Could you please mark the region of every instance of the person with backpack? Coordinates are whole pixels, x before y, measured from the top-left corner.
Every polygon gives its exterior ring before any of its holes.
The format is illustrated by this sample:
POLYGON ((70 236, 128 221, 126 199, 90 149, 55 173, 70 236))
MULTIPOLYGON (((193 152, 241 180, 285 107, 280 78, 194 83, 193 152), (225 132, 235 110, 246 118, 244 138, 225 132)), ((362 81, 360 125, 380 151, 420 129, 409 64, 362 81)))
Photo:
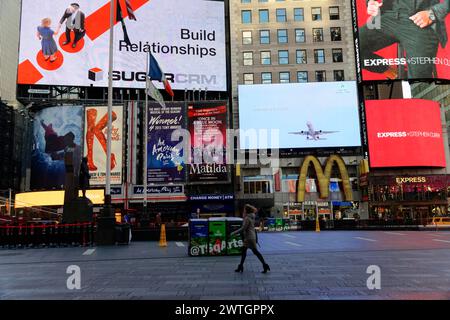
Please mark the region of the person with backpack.
POLYGON ((261 262, 263 266, 263 270, 262 273, 267 273, 270 269, 269 265, 265 261, 262 255, 257 249, 257 236, 255 228, 255 214, 258 210, 254 207, 248 204, 244 207, 244 219, 242 227, 235 231, 230 234, 233 235, 240 233, 242 234, 244 245, 242 249, 241 261, 237 268, 234 272, 243 272, 244 268, 243 267, 246 257, 247 253, 247 249, 251 249, 261 262))

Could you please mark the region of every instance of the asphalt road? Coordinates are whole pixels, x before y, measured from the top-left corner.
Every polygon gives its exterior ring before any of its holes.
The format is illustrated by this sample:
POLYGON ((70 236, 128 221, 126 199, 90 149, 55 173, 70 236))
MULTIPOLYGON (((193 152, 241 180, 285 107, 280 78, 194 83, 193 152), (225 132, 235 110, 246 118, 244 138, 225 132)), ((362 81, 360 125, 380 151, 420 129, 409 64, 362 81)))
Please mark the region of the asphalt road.
POLYGON ((188 257, 186 242, 169 242, 167 248, 160 248, 157 242, 133 242, 130 246, 0 250, 0 300, 19 299, 124 299, 252 300, 347 299, 450 299, 450 231, 326 231, 318 233, 301 231, 302 232, 259 233, 261 251, 272 270, 267 274, 261 274, 262 267, 256 257, 249 252, 243 274, 233 272, 240 260, 238 256, 210 257, 188 257), (67 281, 70 276, 66 271, 69 266, 79 266, 81 274, 80 281, 81 289, 68 290, 67 281), (380 271, 380 289, 368 289, 366 280, 372 275, 366 272, 369 266, 378 266, 380 271))

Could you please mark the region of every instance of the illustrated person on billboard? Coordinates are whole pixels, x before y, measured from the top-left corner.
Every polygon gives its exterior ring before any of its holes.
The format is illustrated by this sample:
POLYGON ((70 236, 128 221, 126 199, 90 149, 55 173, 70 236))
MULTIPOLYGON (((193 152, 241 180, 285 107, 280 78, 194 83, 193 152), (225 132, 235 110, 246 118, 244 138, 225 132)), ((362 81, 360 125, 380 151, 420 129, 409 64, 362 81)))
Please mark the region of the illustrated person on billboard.
POLYGON ((66 29, 65 33, 66 37, 66 41, 62 43, 67 46, 71 41, 71 31, 74 31, 75 36, 74 41, 71 48, 75 48, 79 40, 83 38, 85 34, 85 14, 79 9, 80 7, 78 3, 72 3, 65 11, 59 23, 59 28, 66 20, 66 29))
POLYGON ((54 62, 57 58, 56 54, 58 50, 56 43, 53 36, 58 34, 60 30, 60 26, 54 32, 51 28, 51 18, 45 18, 41 20, 41 25, 37 27, 37 36, 41 42, 42 48, 42 52, 44 56, 45 61, 48 61, 50 58, 50 62, 54 62))
POLYGON ((257 237, 255 229, 255 215, 258 210, 254 207, 248 204, 244 208, 244 212, 243 217, 244 219, 242 227, 235 231, 230 234, 232 236, 239 233, 243 234, 244 245, 242 249, 241 261, 237 268, 234 272, 243 272, 243 265, 246 259, 247 249, 251 249, 252 251, 258 258, 263 265, 263 269, 262 273, 267 273, 270 269, 269 265, 265 261, 262 255, 257 249, 257 237))
POLYGON ((445 23, 445 19, 450 9, 450 0, 418 0, 414 1, 406 0, 388 0, 382 1, 368 0, 367 5, 367 14, 371 16, 366 24, 359 29, 360 46, 362 63, 362 67, 372 72, 384 74, 387 79, 396 79, 398 75, 397 66, 406 64, 408 68, 408 78, 430 78, 437 77, 434 60, 440 43, 443 48, 447 45, 447 33, 445 23), (397 60, 390 61, 374 53, 395 43, 400 44, 406 52, 406 59, 398 60, 404 57, 397 57, 397 60), (379 24, 373 23, 379 20, 379 24))
POLYGON ((41 125, 45 132, 44 136, 45 140, 45 153, 49 154, 52 158, 52 160, 61 160, 64 156, 58 153, 64 150, 71 141, 69 138, 75 137, 74 136, 73 132, 69 132, 63 136, 59 136, 53 128, 52 123, 46 125, 44 121, 45 120, 41 120, 41 125))

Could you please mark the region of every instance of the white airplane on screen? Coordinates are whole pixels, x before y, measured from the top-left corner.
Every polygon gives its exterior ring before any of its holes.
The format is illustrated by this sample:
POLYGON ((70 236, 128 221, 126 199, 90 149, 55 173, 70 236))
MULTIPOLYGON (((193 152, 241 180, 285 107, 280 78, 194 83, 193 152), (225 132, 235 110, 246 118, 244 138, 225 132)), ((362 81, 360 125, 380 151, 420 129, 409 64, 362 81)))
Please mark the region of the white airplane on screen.
POLYGON ((326 140, 325 138, 321 138, 320 136, 326 134, 330 134, 340 132, 338 131, 329 131, 317 130, 319 131, 314 130, 312 123, 308 121, 306 124, 308 129, 307 131, 291 132, 289 132, 289 134, 306 135, 306 139, 309 140, 316 140, 314 141, 321 140, 326 140))

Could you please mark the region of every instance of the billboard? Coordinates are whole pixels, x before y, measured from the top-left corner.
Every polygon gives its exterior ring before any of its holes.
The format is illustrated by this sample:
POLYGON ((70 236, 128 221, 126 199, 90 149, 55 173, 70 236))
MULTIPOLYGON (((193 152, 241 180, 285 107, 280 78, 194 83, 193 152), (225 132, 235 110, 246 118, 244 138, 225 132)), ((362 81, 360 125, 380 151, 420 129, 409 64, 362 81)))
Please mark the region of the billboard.
POLYGON ((370 166, 375 168, 380 167, 445 167, 446 164, 439 103, 420 99, 395 99, 391 100, 366 100, 366 110, 369 150, 370 166))
POLYGON ((192 157, 190 162, 189 181, 192 182, 217 181, 228 181, 228 173, 225 156, 227 120, 227 108, 226 104, 213 107, 197 105, 188 105, 188 126, 191 137, 192 153, 192 157))
POLYGON ((354 31, 358 36, 355 40, 356 47, 359 52, 362 81, 406 79, 450 79, 450 46, 448 42, 448 30, 450 30, 449 0, 434 0, 408 1, 400 4, 392 0, 352 0, 354 31))
POLYGON ((172 141, 171 136, 174 131, 180 129, 185 128, 185 110, 184 103, 166 103, 166 108, 161 107, 158 103, 150 103, 148 109, 148 128, 147 163, 147 179, 148 183, 157 183, 180 182, 185 181, 185 163, 183 149, 178 146, 179 141, 172 141))
MULTIPOLYGON (((91 174, 90 185, 105 185, 106 181, 106 166, 107 144, 107 127, 108 115, 106 106, 97 106, 93 107, 85 107, 84 156, 87 156, 89 172, 91 174)), ((112 114, 111 158, 111 184, 122 184, 123 130, 123 106, 114 106, 112 114)))
POLYGON ((44 109, 36 113, 34 120, 33 131, 33 145, 31 159, 31 177, 30 186, 32 190, 41 189, 60 189, 64 186, 65 174, 65 169, 64 160, 65 150, 69 143, 74 142, 76 146, 74 154, 75 169, 78 176, 79 165, 81 162, 81 155, 83 111, 83 106, 59 106, 44 109))
POLYGON ((356 147, 361 145, 356 82, 352 81, 334 82, 299 83, 281 84, 242 85, 238 87, 239 94, 239 107, 240 149, 266 149, 336 147, 356 147))
MULTIPOLYGON (((145 88, 145 78, 148 52, 152 53, 169 80, 172 88, 181 90, 206 87, 208 91, 226 91, 226 61, 224 5, 223 1, 189 0, 128 0, 137 21, 131 21, 126 9, 123 13, 131 45, 126 44, 120 22, 115 25, 113 86, 125 88, 145 88)), ((108 87, 109 20, 110 0, 78 0, 79 10, 76 16, 66 13, 73 1, 35 0, 22 0, 22 7, 18 77, 18 84, 30 84, 108 87), (49 28, 39 28, 41 40, 37 38, 36 31, 43 18, 50 18, 49 28), (67 45, 66 26, 72 29, 69 42, 67 45), (60 31, 57 23, 65 16, 60 31)), ((163 88, 162 83, 156 83, 159 88, 163 88)), ((124 0, 119 1, 125 5, 124 0)))

